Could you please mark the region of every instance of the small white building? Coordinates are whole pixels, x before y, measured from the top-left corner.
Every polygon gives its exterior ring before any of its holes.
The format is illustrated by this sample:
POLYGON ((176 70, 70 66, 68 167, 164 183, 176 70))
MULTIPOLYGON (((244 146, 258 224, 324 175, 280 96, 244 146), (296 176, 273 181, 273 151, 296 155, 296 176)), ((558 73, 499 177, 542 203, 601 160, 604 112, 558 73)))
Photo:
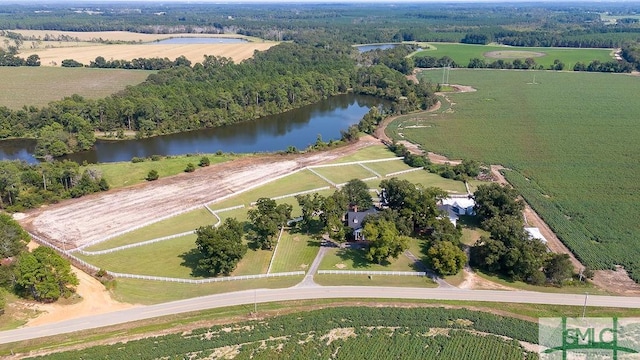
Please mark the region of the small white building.
POLYGON ((449 197, 442 200, 440 204, 438 205, 439 209, 445 211, 448 215, 449 219, 455 227, 458 219, 460 215, 475 215, 475 202, 473 198, 467 197, 449 197))

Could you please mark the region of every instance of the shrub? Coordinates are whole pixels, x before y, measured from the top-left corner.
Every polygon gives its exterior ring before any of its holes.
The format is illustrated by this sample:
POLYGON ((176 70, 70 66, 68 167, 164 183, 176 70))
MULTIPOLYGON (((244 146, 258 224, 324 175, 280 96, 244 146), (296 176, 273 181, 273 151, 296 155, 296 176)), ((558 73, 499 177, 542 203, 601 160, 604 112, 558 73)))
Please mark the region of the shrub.
POLYGON ((184 171, 190 173, 190 172, 194 172, 195 171, 195 167, 193 163, 188 163, 184 171))
POLYGON ((146 161, 144 160, 146 159, 139 157, 133 157, 131 160, 132 163, 137 163, 146 161))
POLYGON ((159 177, 159 175, 157 171, 155 170, 150 170, 146 178, 147 181, 153 181, 158 179, 159 177))
POLYGON ((199 166, 201 167, 205 167, 210 165, 210 160, 209 158, 205 156, 200 159, 199 166))
POLYGON ((152 155, 151 158, 152 161, 160 161, 162 158, 162 156, 160 155, 152 155))

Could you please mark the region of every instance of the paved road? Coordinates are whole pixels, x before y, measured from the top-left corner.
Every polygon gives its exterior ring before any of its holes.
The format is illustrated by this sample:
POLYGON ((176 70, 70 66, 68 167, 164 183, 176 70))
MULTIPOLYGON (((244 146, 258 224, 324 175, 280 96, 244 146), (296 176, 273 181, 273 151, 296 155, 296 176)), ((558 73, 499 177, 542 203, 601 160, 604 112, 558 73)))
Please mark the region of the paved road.
MULTIPOLYGON (((249 305, 247 311, 252 311, 255 297, 256 303, 296 300, 331 298, 366 298, 456 300, 504 302, 583 306, 585 299, 585 295, 573 294, 541 293, 522 291, 510 291, 415 288, 336 286, 321 287, 295 287, 283 289, 261 289, 214 295, 130 309, 104 314, 64 321, 58 323, 0 332, 0 343, 7 343, 79 331, 168 315, 201 310, 238 305, 249 305)), ((640 308, 640 297, 590 296, 588 298, 588 306, 597 306, 631 308, 640 308)))

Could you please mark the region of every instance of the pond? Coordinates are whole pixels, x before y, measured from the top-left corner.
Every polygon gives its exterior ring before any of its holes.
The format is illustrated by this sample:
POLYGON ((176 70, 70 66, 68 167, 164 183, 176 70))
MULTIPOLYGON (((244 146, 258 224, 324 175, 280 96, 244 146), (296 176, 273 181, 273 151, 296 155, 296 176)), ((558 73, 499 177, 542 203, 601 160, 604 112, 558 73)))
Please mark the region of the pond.
POLYGON ((162 45, 173 44, 230 44, 247 43, 248 41, 242 38, 215 37, 214 37, 177 37, 171 38, 148 43, 154 45, 158 44, 162 45))
MULTIPOLYGON (((319 135, 325 141, 340 139, 342 130, 346 130, 350 125, 358 123, 371 108, 384 102, 376 97, 351 94, 345 94, 332 97, 311 105, 289 111, 285 113, 225 126, 136 140, 116 141, 98 140, 92 150, 69 155, 68 159, 81 163, 85 161, 90 163, 128 161, 133 157, 147 157, 153 155, 175 155, 191 153, 214 153, 218 151, 238 153, 271 152, 285 150, 290 146, 294 146, 298 149, 303 149, 314 143, 319 135)), ((0 159, 18 159, 33 163, 37 160, 32 156, 35 146, 35 140, 0 140, 0 159)))
POLYGON ((377 50, 385 50, 393 48, 399 45, 397 44, 393 44, 389 43, 391 44, 384 44, 366 45, 362 45, 356 46, 356 47, 360 53, 363 53, 368 51, 377 50))

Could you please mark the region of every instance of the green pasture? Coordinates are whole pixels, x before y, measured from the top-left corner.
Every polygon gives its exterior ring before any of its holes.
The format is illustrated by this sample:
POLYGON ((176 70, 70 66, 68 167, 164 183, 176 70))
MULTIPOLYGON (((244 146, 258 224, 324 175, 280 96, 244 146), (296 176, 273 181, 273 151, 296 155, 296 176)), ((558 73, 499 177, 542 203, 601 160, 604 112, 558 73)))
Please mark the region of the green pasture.
POLYGON ((243 205, 248 206, 253 202, 260 198, 265 197, 271 198, 319 188, 328 186, 329 184, 313 173, 307 170, 302 170, 295 173, 271 182, 257 188, 243 192, 219 202, 210 203, 209 206, 212 210, 222 209, 238 205, 243 205))
POLYGON ((197 154, 199 155, 182 155, 178 156, 164 157, 157 161, 152 161, 150 158, 143 162, 134 163, 130 162, 105 163, 88 165, 81 168, 85 169, 95 169, 102 173, 103 177, 105 178, 112 189, 136 184, 146 182, 146 177, 150 170, 156 170, 160 177, 164 177, 184 173, 183 177, 190 175, 184 172, 187 164, 191 163, 196 166, 196 171, 200 170, 198 166, 200 159, 204 156, 208 157, 212 164, 226 162, 240 157, 236 155, 197 154))
MULTIPOLYGON (((477 92, 447 94, 454 104, 451 111, 434 115, 425 113, 419 123, 428 127, 400 129, 406 139, 421 145, 424 149, 455 158, 466 158, 492 164, 501 164, 514 170, 506 173, 510 181, 585 265, 598 269, 612 268, 617 264, 623 265, 634 279, 640 282, 640 229, 635 214, 640 214, 640 195, 637 184, 640 166, 640 128, 638 124, 640 84, 637 77, 621 74, 583 73, 568 72, 479 70, 457 69, 451 71, 450 82, 473 86, 477 92), (532 74, 536 75, 536 84, 531 84, 532 74)), ((388 135, 395 137, 407 117, 401 117, 387 128, 388 135)), ((423 79, 436 79, 442 75, 437 70, 422 72, 423 79)), ((411 114, 411 125, 416 123, 416 114, 411 114)))
MULTIPOLYGON (((169 282, 154 281, 133 279, 116 279, 115 288, 111 290, 115 298, 120 301, 135 304, 148 305, 214 294, 215 294, 262 288, 284 288, 293 286, 303 280, 303 276, 291 276, 260 279, 229 281, 215 283, 197 284, 192 284, 169 282)), ((253 306, 247 306, 245 314, 253 311, 253 306)))
MULTIPOLYGON (((193 276, 192 271, 196 266, 200 255, 195 251, 196 247, 195 242, 197 235, 193 234, 177 238, 105 254, 92 256, 78 254, 78 257, 98 267, 109 271, 141 275, 182 278, 202 278, 202 276, 193 276)), ((249 249, 231 276, 248 275, 266 273, 271 256, 273 251, 249 249)))
POLYGON ((408 258, 402 254, 396 259, 390 259, 390 262, 381 264, 372 263, 365 259, 365 250, 359 249, 348 249, 332 248, 327 251, 320 264, 319 269, 324 270, 348 270, 385 271, 421 271, 414 268, 414 264, 408 258))
POLYGON ((396 157, 396 155, 392 152, 384 145, 380 144, 381 145, 372 145, 358 150, 354 153, 340 158, 330 162, 331 164, 336 163, 341 163, 354 162, 368 160, 384 159, 396 157))
POLYGON ((23 67, 0 67, 0 106, 5 106, 12 109, 19 109, 26 105, 40 107, 47 105, 51 101, 59 100, 77 94, 86 98, 95 99, 103 98, 122 90, 131 85, 135 85, 144 81, 153 71, 114 69, 71 68, 51 67, 47 66, 33 67, 21 66, 23 67))
POLYGON ((359 165, 355 164, 353 165, 347 165, 327 167, 316 168, 312 169, 319 174, 325 177, 331 181, 336 184, 340 184, 345 183, 353 179, 363 179, 373 177, 376 175, 359 165))
MULTIPOLYGON (((185 232, 193 230, 201 226, 212 225, 218 221, 209 211, 203 207, 198 209, 179 215, 170 218, 130 232, 86 248, 87 251, 95 251, 109 249, 125 245, 151 240, 157 238, 185 232)), ((247 209, 244 209, 245 214, 247 209)))
POLYGON ((98 267, 106 270, 120 273, 181 278, 192 278, 191 269, 188 265, 191 259, 185 255, 195 248, 196 235, 192 234, 178 238, 132 248, 101 255, 91 256, 77 254, 78 257, 98 267))
MULTIPOLYGON (((572 69, 576 62, 581 62, 587 64, 594 60, 598 60, 604 62, 613 60, 612 49, 595 49, 589 48, 585 49, 569 48, 527 47, 517 47, 498 45, 477 45, 454 43, 429 43, 429 49, 424 50, 416 53, 412 56, 418 57, 429 56, 440 58, 444 56, 448 56, 454 60, 459 66, 466 67, 472 58, 478 58, 483 60, 488 63, 498 60, 498 58, 486 57, 487 53, 495 51, 505 52, 502 59, 511 62, 515 59, 508 53, 509 51, 518 52, 544 53, 544 56, 534 57, 533 54, 522 53, 522 57, 515 57, 523 60, 529 57, 533 57, 537 64, 544 66, 545 69, 552 65, 555 59, 558 59, 565 64, 565 69, 572 69)), ((433 82, 442 82, 442 71, 438 80, 433 82)), ((455 83, 450 80, 449 83, 455 83)))
POLYGON ((431 173, 425 170, 417 170, 415 171, 393 176, 397 178, 406 180, 412 183, 420 185, 424 187, 438 187, 450 193, 463 194, 467 193, 463 182, 444 178, 439 175, 431 173))
POLYGON ((297 232, 285 231, 278 244, 276 255, 274 257, 271 272, 273 273, 295 271, 307 271, 315 258, 318 252, 321 241, 313 236, 297 232))
POLYGON ((397 172, 411 169, 411 167, 407 165, 400 159, 399 160, 368 163, 362 164, 372 170, 385 177, 388 174, 397 172))
POLYGON ((365 275, 344 275, 322 274, 316 274, 314 277, 314 282, 323 286, 376 286, 415 287, 437 287, 437 284, 432 281, 429 277, 417 276, 403 276, 381 275, 375 275, 371 276, 365 275))

